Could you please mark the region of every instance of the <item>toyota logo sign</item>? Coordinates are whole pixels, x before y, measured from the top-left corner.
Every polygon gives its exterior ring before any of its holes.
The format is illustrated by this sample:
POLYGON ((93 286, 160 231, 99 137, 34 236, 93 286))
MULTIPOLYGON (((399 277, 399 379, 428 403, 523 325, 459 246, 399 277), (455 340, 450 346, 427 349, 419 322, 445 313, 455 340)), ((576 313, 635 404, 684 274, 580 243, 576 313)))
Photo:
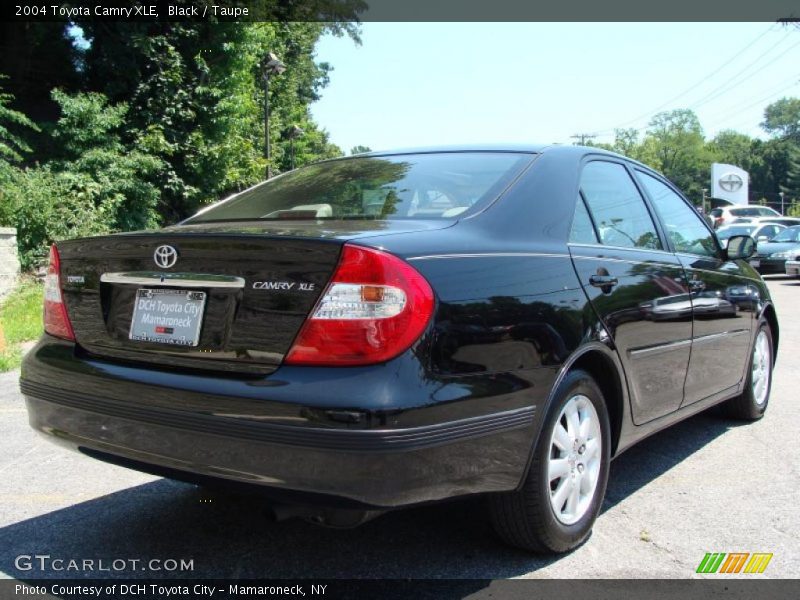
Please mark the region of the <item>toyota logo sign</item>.
POLYGON ((178 253, 176 249, 169 245, 162 245, 157 247, 154 253, 154 261, 156 265, 162 268, 169 268, 176 264, 178 253))
POLYGON ((738 174, 732 173, 727 173, 720 178, 718 183, 722 189, 728 192, 735 192, 741 189, 744 184, 743 179, 738 174))

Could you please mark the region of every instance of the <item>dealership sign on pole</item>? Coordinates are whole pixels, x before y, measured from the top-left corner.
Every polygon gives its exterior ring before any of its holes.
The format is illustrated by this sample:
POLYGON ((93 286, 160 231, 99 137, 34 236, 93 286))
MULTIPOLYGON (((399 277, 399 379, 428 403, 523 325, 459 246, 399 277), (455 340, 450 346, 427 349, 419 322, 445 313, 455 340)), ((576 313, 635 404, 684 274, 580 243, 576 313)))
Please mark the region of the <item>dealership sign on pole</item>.
POLYGON ((711 190, 712 197, 727 200, 734 204, 743 205, 748 204, 749 177, 748 172, 736 166, 722 163, 712 163, 711 176, 712 181, 711 190))

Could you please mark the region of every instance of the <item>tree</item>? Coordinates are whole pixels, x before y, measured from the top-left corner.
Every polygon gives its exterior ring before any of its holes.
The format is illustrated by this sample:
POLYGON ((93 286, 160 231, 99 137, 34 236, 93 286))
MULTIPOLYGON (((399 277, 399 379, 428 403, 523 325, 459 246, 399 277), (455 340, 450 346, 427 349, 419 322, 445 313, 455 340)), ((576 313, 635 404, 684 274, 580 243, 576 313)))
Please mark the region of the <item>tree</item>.
POLYGON ((784 191, 786 201, 790 201, 793 203, 800 201, 800 148, 794 146, 790 152, 785 182, 780 188, 783 193, 784 191))
POLYGON ((796 98, 783 98, 765 107, 764 120, 761 124, 761 127, 770 134, 785 139, 790 139, 796 142, 800 142, 800 99, 796 98))
POLYGON ((748 171, 752 169, 754 164, 759 158, 753 151, 753 139, 746 135, 732 130, 722 130, 708 144, 708 148, 714 161, 724 163, 736 165, 748 171))
POLYGON ((1 87, 6 77, 0 74, 0 163, 20 163, 23 159, 23 155, 31 151, 30 146, 17 131, 22 128, 39 132, 39 127, 23 113, 11 108, 14 98, 13 94, 5 92, 1 87))
POLYGON ((280 136, 289 125, 298 125, 307 133, 295 142, 296 165, 342 153, 312 121, 308 105, 319 97, 322 88, 327 84, 331 66, 313 61, 314 47, 323 32, 347 33, 357 40, 357 32, 348 24, 346 28, 320 22, 190 23, 86 23, 85 34, 91 45, 84 58, 89 86, 106 94, 112 102, 129 102, 128 135, 148 153, 160 158, 170 169, 163 177, 167 181, 160 208, 168 223, 192 214, 198 206, 260 181, 266 166, 263 154, 263 88, 261 63, 267 51, 274 51, 288 67, 285 73, 270 79, 270 125, 273 172, 290 168, 289 143, 280 136))
POLYGON ((362 145, 357 145, 352 147, 350 151, 350 155, 355 155, 360 154, 367 153, 372 151, 370 147, 362 145))
POLYGON ((691 197, 700 198, 702 189, 706 184, 710 162, 710 158, 706 150, 702 128, 697 117, 693 111, 686 109, 678 109, 657 114, 650 122, 641 152, 646 156, 651 157, 661 171, 691 197))

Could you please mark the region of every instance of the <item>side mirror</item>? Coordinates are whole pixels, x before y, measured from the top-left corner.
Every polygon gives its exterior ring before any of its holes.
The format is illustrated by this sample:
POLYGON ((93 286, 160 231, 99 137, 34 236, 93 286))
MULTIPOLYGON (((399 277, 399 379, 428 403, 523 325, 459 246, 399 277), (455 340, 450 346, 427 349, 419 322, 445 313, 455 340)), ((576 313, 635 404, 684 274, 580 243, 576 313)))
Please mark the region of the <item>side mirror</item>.
POLYGON ((729 260, 748 259, 755 253, 756 247, 755 241, 752 237, 743 235, 738 235, 729 237, 726 250, 729 260))
POLYGON ((760 236, 758 236, 757 239, 758 242, 765 242, 769 240, 769 237, 764 235, 760 236))

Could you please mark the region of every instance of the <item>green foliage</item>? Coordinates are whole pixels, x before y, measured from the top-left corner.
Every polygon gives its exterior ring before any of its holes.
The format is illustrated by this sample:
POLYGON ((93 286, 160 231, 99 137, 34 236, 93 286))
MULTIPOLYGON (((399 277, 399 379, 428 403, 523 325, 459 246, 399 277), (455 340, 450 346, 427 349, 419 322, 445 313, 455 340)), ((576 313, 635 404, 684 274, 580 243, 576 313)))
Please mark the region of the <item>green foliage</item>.
POLYGON ((30 269, 45 262, 50 243, 58 240, 110 232, 109 222, 118 209, 115 197, 106 198, 100 185, 85 174, 54 171, 48 166, 15 171, 0 190, 0 224, 16 226, 22 269, 30 269))
POLYGON ((43 292, 42 285, 31 280, 26 280, 7 298, 3 302, 0 308, 0 329, 5 340, 6 346, 5 350, 0 353, 0 372, 10 370, 18 367, 21 361, 20 343, 36 339, 42 333, 42 314, 43 292))
POLYGON ((773 135, 786 139, 791 139, 796 142, 800 142, 800 99, 796 98, 783 98, 767 106, 765 111, 764 120, 761 125, 764 130, 773 135))
POLYGON ((789 154, 788 166, 785 183, 780 186, 781 191, 785 194, 785 199, 794 203, 800 201, 800 147, 793 146, 789 154))
POLYGON ((102 94, 86 93, 71 95, 55 90, 52 97, 62 110, 61 116, 50 132, 60 149, 58 158, 43 166, 5 171, 0 198, 0 223, 17 227, 20 256, 23 268, 32 268, 46 257, 48 245, 56 240, 116 231, 155 227, 158 223, 157 205, 160 197, 157 179, 165 168, 161 160, 139 149, 135 144, 131 147, 123 144, 120 133, 128 107, 122 105, 110 106, 102 94))
POLYGON ((127 101, 131 107, 126 120, 129 131, 144 150, 168 164, 159 211, 168 223, 189 216, 201 205, 261 181, 267 168, 264 156, 264 85, 261 65, 267 51, 275 52, 288 67, 283 74, 270 77, 269 88, 271 153, 274 173, 290 168, 289 142, 281 133, 294 124, 306 132, 294 141, 296 166, 342 154, 340 149, 330 144, 327 134, 313 123, 308 107, 327 83, 331 66, 314 60, 314 48, 322 33, 350 34, 357 42, 357 29, 350 24, 299 22, 213 23, 131 24, 86 23, 85 34, 92 44, 85 57, 89 86, 106 94, 112 102, 127 101))
MULTIPOLYGON (((38 126, 22 113, 11 108, 10 105, 14 99, 13 95, 6 92, 0 86, 0 165, 5 162, 6 168, 9 163, 17 163, 23 161, 23 154, 31 151, 30 145, 14 130, 25 129, 39 131, 38 126)), ((2 84, 6 76, 0 75, 0 84, 2 84)))
POLYGON ((651 121, 641 151, 643 159, 652 164, 677 185, 691 198, 700 198, 704 186, 700 182, 707 178, 711 160, 705 146, 705 142, 702 128, 696 115, 691 110, 680 109, 657 114, 651 121))
POLYGON ((357 145, 353 147, 352 147, 350 151, 350 155, 353 155, 367 153, 373 151, 370 147, 362 145, 357 145))

